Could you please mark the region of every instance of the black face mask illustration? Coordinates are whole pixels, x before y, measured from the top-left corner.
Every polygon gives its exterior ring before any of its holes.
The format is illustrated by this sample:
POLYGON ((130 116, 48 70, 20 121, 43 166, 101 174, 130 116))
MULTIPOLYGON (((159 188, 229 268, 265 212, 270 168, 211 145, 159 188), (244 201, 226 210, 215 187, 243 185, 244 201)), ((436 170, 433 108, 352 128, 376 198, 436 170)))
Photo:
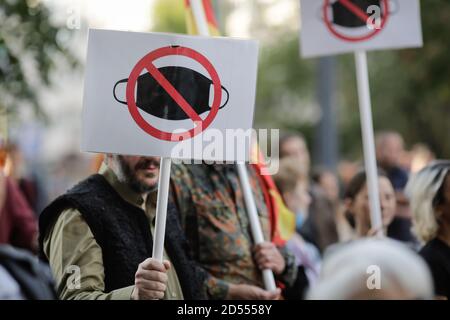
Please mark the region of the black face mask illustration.
MULTIPOLYGON (((333 19, 333 23, 340 26, 347 27, 359 27, 366 26, 367 22, 362 19, 355 14, 339 1, 338 0, 332 4, 333 19)), ((377 5, 381 10, 381 0, 348 0, 363 11, 368 16, 367 9, 372 5, 377 5)))
MULTIPOLYGON (((199 115, 210 110, 209 102, 210 88, 213 84, 211 80, 200 73, 184 67, 175 66, 157 68, 171 84, 183 97, 196 112, 199 115)), ((139 76, 137 82, 136 104, 138 108, 156 117, 169 120, 184 120, 190 118, 183 110, 148 72, 139 76)), ((118 99, 116 95, 116 86, 121 83, 125 83, 129 80, 127 79, 117 81, 113 89, 113 96, 119 103, 128 104, 118 99)), ((222 88, 227 95, 226 100, 220 108, 222 108, 227 104, 229 97, 228 91, 222 85, 222 88)))

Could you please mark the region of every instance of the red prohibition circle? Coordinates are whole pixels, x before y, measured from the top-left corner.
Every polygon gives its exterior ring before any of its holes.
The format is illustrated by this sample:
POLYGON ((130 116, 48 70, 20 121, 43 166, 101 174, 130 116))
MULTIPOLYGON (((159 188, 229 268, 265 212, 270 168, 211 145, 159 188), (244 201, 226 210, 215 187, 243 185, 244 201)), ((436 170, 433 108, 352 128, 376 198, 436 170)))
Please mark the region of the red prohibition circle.
POLYGON ((328 8, 330 5, 330 0, 325 0, 323 8, 323 15, 326 25, 330 32, 340 39, 352 42, 358 42, 367 40, 373 37, 382 31, 388 19, 389 15, 389 5, 388 0, 382 0, 384 5, 384 14, 382 17, 382 21, 379 29, 375 29, 369 33, 365 35, 361 36, 350 36, 346 35, 341 32, 337 31, 334 27, 328 12, 328 8))
MULTIPOLYGON (((191 138, 200 133, 210 125, 217 115, 220 106, 222 95, 222 89, 220 79, 216 70, 209 60, 199 52, 189 48, 180 46, 169 46, 156 49, 149 53, 139 60, 131 72, 129 76, 126 88, 126 97, 129 112, 136 123, 140 128, 150 135, 160 140, 173 141, 179 141, 191 138), (188 57, 200 63, 207 71, 211 77, 214 89, 214 97, 210 112, 203 121, 198 115, 198 120, 196 120, 194 128, 182 133, 173 133, 159 130, 148 123, 142 116, 138 110, 134 95, 137 80, 142 70, 147 69, 153 77, 151 70, 156 69, 152 62, 160 58, 172 55, 179 55, 188 57), (196 128, 199 121, 201 125, 201 129, 196 128)), ((167 92, 172 98, 173 92, 167 92)), ((156 77, 156 81, 161 82, 156 77)))

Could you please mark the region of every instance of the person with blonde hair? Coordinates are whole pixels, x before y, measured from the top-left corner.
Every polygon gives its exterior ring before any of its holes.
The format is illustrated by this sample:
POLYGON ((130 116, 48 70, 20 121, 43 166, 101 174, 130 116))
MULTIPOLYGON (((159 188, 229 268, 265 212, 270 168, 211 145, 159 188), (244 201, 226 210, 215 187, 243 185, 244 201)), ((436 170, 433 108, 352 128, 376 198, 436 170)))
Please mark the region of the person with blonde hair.
POLYGON ((413 218, 413 231, 419 239, 424 245, 419 254, 425 259, 431 270, 435 285, 436 296, 450 298, 450 161, 446 160, 441 160, 432 163, 421 170, 410 179, 406 188, 406 193, 409 197, 413 218))

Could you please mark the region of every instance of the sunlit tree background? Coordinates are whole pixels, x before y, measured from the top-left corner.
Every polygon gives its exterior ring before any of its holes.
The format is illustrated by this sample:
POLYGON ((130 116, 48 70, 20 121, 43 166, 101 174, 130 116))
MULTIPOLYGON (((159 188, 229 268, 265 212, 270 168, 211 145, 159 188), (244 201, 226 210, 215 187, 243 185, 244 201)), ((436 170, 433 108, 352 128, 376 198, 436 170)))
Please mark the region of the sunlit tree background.
POLYGON ((48 8, 41 1, 19 1, 5 0, 0 3, 0 77, 1 81, 0 90, 0 106, 3 111, 8 113, 12 116, 17 114, 16 107, 32 108, 38 121, 46 118, 41 102, 38 98, 38 92, 42 87, 51 85, 51 73, 59 61, 63 60, 72 67, 77 67, 77 60, 67 47, 70 35, 67 29, 56 23, 52 19, 48 8))

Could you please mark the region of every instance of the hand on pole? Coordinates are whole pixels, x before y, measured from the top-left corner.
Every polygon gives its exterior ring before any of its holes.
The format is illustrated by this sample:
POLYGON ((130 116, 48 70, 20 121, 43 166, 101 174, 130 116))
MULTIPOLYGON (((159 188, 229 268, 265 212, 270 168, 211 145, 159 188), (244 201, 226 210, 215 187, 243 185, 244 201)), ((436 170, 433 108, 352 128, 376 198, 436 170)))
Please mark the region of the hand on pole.
POLYGON ((170 268, 170 264, 167 260, 162 263, 152 258, 149 258, 142 262, 139 266, 137 271, 135 275, 135 286, 133 290, 131 298, 134 300, 146 300, 163 299, 167 284, 167 272, 170 268))
POLYGON ((284 270, 286 265, 283 257, 280 252, 275 245, 271 242, 266 241, 259 244, 255 245, 254 252, 254 258, 260 270, 270 269, 277 275, 282 274, 284 270))

